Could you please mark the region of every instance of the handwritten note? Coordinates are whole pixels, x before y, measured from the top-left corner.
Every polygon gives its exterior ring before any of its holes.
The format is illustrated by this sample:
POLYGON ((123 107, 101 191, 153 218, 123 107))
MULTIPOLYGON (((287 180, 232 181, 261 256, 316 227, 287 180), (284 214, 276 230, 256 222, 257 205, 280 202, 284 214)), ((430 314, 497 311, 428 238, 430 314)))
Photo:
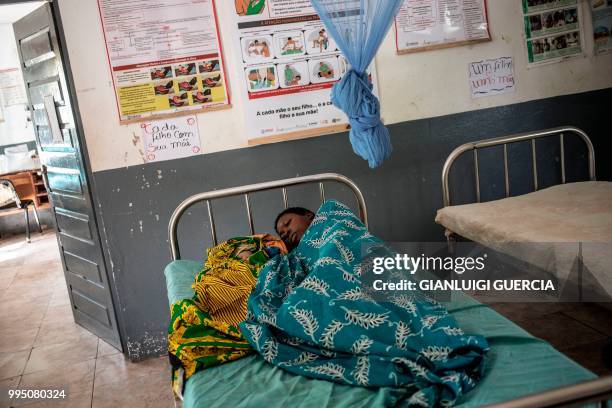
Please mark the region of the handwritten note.
POLYGON ((151 162, 168 160, 186 157, 195 155, 201 152, 200 140, 196 117, 192 115, 141 123, 142 139, 145 149, 145 158, 147 162, 151 162))
POLYGON ((472 98, 477 98, 511 92, 515 91, 515 83, 513 67, 513 61, 512 57, 502 57, 498 58, 469 63, 469 80, 472 98))

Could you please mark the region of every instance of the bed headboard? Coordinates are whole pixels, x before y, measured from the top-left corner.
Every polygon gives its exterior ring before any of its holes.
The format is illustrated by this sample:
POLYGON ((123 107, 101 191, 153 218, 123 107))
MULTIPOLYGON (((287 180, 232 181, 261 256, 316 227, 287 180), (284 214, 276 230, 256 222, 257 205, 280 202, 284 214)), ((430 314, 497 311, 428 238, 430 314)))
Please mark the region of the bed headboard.
POLYGON ((205 192, 193 195, 184 200, 174 211, 170 219, 168 230, 170 246, 173 260, 181 259, 177 236, 177 229, 180 218, 189 207, 199 202, 205 201, 207 206, 209 222, 211 227, 211 235, 213 243, 217 245, 217 234, 210 200, 241 195, 244 196, 246 213, 251 234, 255 234, 253 223, 249 193, 268 190, 281 189, 284 208, 288 208, 288 200, 287 187, 318 182, 321 202, 325 202, 325 195, 324 182, 337 182, 345 185, 352 191, 357 201, 360 218, 367 227, 368 223, 366 204, 362 193, 356 184, 348 178, 340 174, 332 173, 318 174, 279 180, 260 183, 205 192))
POLYGON ((450 206, 451 202, 449 183, 449 177, 450 171, 455 161, 464 153, 472 150, 474 158, 474 170, 476 194, 477 202, 480 202, 480 179, 478 157, 478 150, 495 146, 503 145, 505 190, 506 198, 510 195, 508 164, 508 144, 530 140, 532 161, 533 178, 535 190, 538 190, 538 174, 536 156, 536 139, 547 137, 558 136, 560 145, 561 175, 561 182, 566 183, 565 170, 565 161, 564 138, 564 134, 574 134, 580 137, 587 147, 588 151, 588 160, 589 180, 594 181, 596 177, 595 172, 595 157, 593 145, 586 133, 580 129, 570 126, 566 126, 529 133, 523 133, 471 142, 461 145, 452 151, 444 164, 442 172, 443 198, 445 207, 450 206))

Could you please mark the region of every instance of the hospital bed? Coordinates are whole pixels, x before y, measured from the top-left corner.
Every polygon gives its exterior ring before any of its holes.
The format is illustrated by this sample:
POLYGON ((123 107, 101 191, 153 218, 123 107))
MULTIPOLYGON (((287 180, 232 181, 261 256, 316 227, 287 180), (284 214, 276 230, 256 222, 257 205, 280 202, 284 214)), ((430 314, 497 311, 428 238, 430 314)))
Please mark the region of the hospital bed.
MULTIPOLYGON (((452 251, 458 239, 465 238, 535 266, 534 271, 546 271, 562 282, 578 280, 578 274, 571 275, 576 258, 580 258, 583 268, 589 271, 590 278, 601 292, 595 296, 599 301, 608 301, 612 295, 612 198, 612 182, 596 181, 594 148, 586 133, 576 127, 561 127, 530 133, 524 133, 467 143, 456 148, 448 157, 443 167, 442 178, 444 208, 438 210, 435 221, 444 227, 449 246, 452 251), (473 156, 475 195, 476 202, 462 205, 452 205, 450 179, 451 170, 464 154, 469 155, 470 151, 473 156), (503 170, 505 198, 482 203, 481 191, 483 167, 485 173, 491 174, 495 170, 481 164, 481 156, 497 147, 502 147, 504 152, 498 152, 498 162, 501 166, 503 153, 503 170), (512 196, 510 174, 511 170, 517 171, 516 167, 509 169, 509 147, 521 144, 529 144, 531 152, 531 169, 532 179, 521 190, 533 188, 533 192, 512 196), (535 146, 540 139, 543 143, 558 140, 559 184, 541 189, 539 166, 545 165, 535 146), (572 137, 583 142, 586 148, 588 181, 568 182, 566 174, 566 145, 572 137)), ((464 177, 459 185, 466 183, 464 177)))
MULTIPOLYGON (((488 307, 459 292, 454 292, 446 307, 466 332, 485 336, 491 346, 487 362, 486 374, 478 386, 458 402, 459 407, 478 407, 493 404, 509 408, 528 407, 573 406, 604 401, 612 395, 612 378, 600 379, 556 350, 549 344, 532 336, 488 307), (524 399, 512 400, 522 396, 528 396, 524 399)), ((407 390, 383 388, 373 389, 343 385, 294 375, 267 363, 257 354, 248 357, 198 372, 187 381, 182 400, 175 403, 185 408, 233 406, 238 407, 357 407, 392 406, 406 396, 407 390)), ((318 184, 321 201, 326 199, 325 185, 338 183, 351 191, 357 200, 357 212, 364 224, 368 223, 366 204, 361 191, 355 183, 342 175, 329 173, 294 178, 201 193, 191 196, 181 203, 174 212, 169 222, 169 240, 173 261, 165 269, 169 303, 194 296, 192 285, 195 276, 202 269, 202 261, 182 260, 177 232, 181 216, 195 204, 204 202, 208 211, 212 242, 217 244, 218 236, 211 201, 242 195, 250 233, 255 233, 254 228, 251 195, 258 192, 279 189, 284 208, 288 207, 288 188, 313 183, 318 184)))

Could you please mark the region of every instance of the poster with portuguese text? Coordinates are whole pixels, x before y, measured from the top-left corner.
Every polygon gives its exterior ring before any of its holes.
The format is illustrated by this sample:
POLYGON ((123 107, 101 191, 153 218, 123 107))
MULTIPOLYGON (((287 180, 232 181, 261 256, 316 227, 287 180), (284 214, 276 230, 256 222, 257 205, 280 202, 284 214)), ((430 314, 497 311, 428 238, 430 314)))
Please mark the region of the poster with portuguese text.
MULTIPOLYGON (((350 67, 308 0, 235 0, 232 5, 231 13, 234 17, 236 55, 238 59, 236 63, 241 79, 241 92, 243 96, 249 144, 256 144, 334 132, 347 129, 348 121, 344 113, 331 104, 331 88, 350 67)), ((375 72, 371 68, 370 77, 375 85, 375 72)), ((354 5, 359 11, 359 1, 354 5)))
POLYGON ((397 54, 403 54, 464 45, 478 42, 491 40, 488 21, 486 0, 404 0, 402 5, 395 19, 396 41, 397 54))
POLYGON ((121 123, 126 123, 201 111, 213 110, 228 107, 230 103, 217 22, 214 0, 132 0, 128 2, 120 0, 98 0, 98 3, 121 123))

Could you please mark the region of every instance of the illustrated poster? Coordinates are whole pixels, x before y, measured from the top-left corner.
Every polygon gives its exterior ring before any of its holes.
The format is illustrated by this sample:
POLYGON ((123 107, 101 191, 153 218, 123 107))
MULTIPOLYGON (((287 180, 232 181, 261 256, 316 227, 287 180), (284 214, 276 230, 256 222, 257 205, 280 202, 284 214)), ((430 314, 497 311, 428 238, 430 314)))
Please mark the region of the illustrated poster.
POLYGON ((219 38, 214 0, 132 0, 128 2, 121 0, 98 0, 99 7, 121 123, 150 119, 151 117, 210 110, 227 107, 230 103, 219 38))
MULTIPOLYGON (((308 0, 239 0, 234 2, 232 12, 235 19, 235 45, 239 49, 237 65, 240 70, 246 118, 246 127, 250 144, 279 140, 289 135, 303 136, 343 130, 347 128, 348 120, 344 113, 331 104, 330 89, 348 70, 348 64, 308 0)), ((375 85, 375 72, 371 68, 370 77, 375 85)), ((360 2, 355 2, 357 10, 360 2)))

